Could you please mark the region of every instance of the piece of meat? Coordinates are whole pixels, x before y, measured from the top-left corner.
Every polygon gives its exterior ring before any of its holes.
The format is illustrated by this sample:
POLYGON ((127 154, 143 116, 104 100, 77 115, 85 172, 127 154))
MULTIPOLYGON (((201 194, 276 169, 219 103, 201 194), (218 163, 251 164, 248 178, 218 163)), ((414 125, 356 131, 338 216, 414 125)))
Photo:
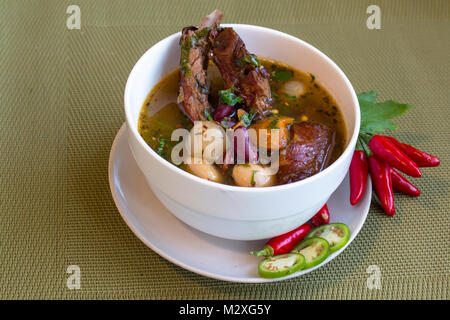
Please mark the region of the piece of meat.
POLYGON ((180 69, 180 88, 177 102, 181 110, 193 121, 200 121, 207 120, 205 114, 205 109, 210 111, 211 107, 208 99, 209 89, 209 85, 207 81, 207 71, 209 59, 209 55, 211 50, 209 38, 209 34, 218 26, 223 15, 219 10, 215 10, 209 15, 203 19, 199 27, 187 27, 182 30, 182 35, 180 41, 181 48, 180 69))
POLYGON ((224 28, 218 32, 218 34, 212 39, 213 43, 213 58, 222 76, 224 83, 227 88, 236 87, 244 70, 235 63, 235 59, 240 59, 247 55, 248 53, 242 40, 232 28, 224 28))
POLYGON ((269 82, 269 75, 262 65, 258 67, 249 63, 242 63, 242 59, 250 54, 247 50, 243 41, 235 31, 231 28, 224 28, 217 31, 211 39, 213 46, 212 52, 214 61, 220 72, 227 88, 235 87, 238 91, 238 95, 243 98, 247 109, 256 109, 260 115, 264 116, 271 107, 271 94, 269 82))
POLYGON ((255 108, 261 116, 264 116, 267 112, 271 110, 271 91, 269 81, 269 75, 266 70, 262 67, 251 70, 248 74, 240 78, 240 81, 238 87, 240 91, 240 95, 244 100, 249 109, 255 108))
POLYGON ((284 184, 302 180, 315 174, 327 167, 335 142, 335 131, 331 128, 322 124, 311 122, 300 122, 291 127, 292 133, 292 137, 290 142, 287 147, 280 156, 280 166, 277 175, 279 183, 284 184))
POLYGON ((200 30, 207 27, 212 28, 217 27, 219 24, 223 16, 223 14, 220 10, 216 9, 214 11, 207 16, 203 18, 198 28, 200 30))

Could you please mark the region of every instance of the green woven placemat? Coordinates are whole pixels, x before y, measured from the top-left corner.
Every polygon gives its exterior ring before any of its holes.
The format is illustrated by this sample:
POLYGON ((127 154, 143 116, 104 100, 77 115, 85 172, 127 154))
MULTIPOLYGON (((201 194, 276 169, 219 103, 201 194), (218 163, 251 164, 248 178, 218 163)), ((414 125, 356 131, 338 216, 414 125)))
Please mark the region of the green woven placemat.
POLYGON ((417 298, 448 299, 449 279, 449 221, 450 101, 449 86, 450 18, 448 1, 376 1, 381 9, 381 30, 369 30, 366 26, 368 1, 202 1, 196 0, 118 1, 22 1, 0 1, 0 173, 0 298, 32 298, 83 299, 87 298, 216 299, 226 298, 279 299, 346 299, 353 298, 404 299, 417 298), (206 278, 177 267, 160 257, 137 239, 121 219, 110 195, 107 176, 108 155, 115 134, 123 122, 123 89, 130 70, 139 57, 154 43, 188 25, 197 24, 204 15, 217 7, 225 13, 224 22, 245 23, 265 26, 283 31, 305 40, 323 51, 339 65, 359 92, 374 89, 381 93, 380 100, 392 99, 413 104, 416 108, 397 120, 400 127, 395 135, 400 139, 439 156, 442 162, 440 168, 424 169, 424 177, 414 181, 424 194, 416 199, 396 194, 397 215, 391 218, 385 215, 375 202, 372 206, 367 221, 357 238, 340 256, 322 268, 299 278, 273 284, 249 285, 228 283, 206 278), (74 3, 81 8, 81 30, 68 30, 66 8, 74 3), (81 270, 81 290, 69 290, 66 285, 68 265, 78 265, 81 270), (369 289, 367 268, 372 265, 378 266, 381 273, 381 289, 369 289))

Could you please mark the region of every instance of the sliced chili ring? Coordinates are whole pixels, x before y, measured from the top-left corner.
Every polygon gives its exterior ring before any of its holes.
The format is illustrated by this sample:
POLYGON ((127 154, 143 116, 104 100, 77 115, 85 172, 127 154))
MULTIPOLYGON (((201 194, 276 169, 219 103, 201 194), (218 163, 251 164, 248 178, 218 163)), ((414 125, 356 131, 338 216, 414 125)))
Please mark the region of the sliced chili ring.
POLYGON ((350 232, 348 226, 342 223, 332 223, 326 225, 320 226, 311 230, 305 238, 306 239, 318 237, 325 239, 329 243, 330 249, 330 254, 338 250, 344 246, 348 241, 350 236, 350 232))
POLYGON ((276 278, 283 277, 296 272, 304 268, 305 264, 305 258, 301 254, 293 253, 287 253, 266 258, 259 263, 258 268, 259 273, 261 277, 268 278, 276 278))
POLYGON ((292 252, 299 253, 305 257, 305 269, 307 269, 317 265, 323 262, 328 256, 330 252, 330 247, 328 243, 325 239, 321 238, 309 238, 311 239, 306 239, 296 246, 292 252))

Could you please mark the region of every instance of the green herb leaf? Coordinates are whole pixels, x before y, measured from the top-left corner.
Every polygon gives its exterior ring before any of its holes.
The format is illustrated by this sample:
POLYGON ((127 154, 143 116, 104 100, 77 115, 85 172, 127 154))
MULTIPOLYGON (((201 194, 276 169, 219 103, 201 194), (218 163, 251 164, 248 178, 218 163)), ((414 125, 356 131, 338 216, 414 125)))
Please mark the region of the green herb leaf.
POLYGON ((233 93, 236 89, 234 88, 229 88, 231 89, 223 90, 219 90, 218 92, 220 100, 221 103, 233 106, 243 101, 242 98, 233 93))
POLYGON ((189 67, 189 55, 190 49, 196 46, 198 40, 204 37, 206 37, 211 29, 211 27, 207 27, 200 30, 194 33, 190 38, 185 40, 182 45, 181 48, 181 72, 185 74, 187 75, 185 76, 190 76, 192 75, 191 71, 189 67))
POLYGON ((214 121, 212 116, 210 112, 206 107, 204 110, 204 114, 207 119, 207 120, 212 121, 214 121))
POLYGON ((378 92, 376 91, 367 91, 369 92, 364 92, 357 95, 358 99, 358 100, 361 104, 361 100, 362 101, 370 103, 375 103, 378 96, 378 92))
POLYGON ((191 74, 189 64, 189 56, 190 48, 192 48, 188 45, 182 45, 181 48, 181 69, 182 73, 184 73, 188 76, 192 75, 191 74))
POLYGON ((252 170, 251 183, 252 186, 255 186, 256 185, 255 178, 255 173, 258 171, 256 170, 252 170))
POLYGON ((195 36, 197 40, 203 38, 207 36, 212 29, 212 27, 206 27, 200 30, 195 32, 195 36))
POLYGON ((191 48, 195 46, 197 43, 197 41, 207 36, 211 29, 211 27, 207 27, 193 33, 189 40, 190 42, 190 46, 191 48))
POLYGON ((277 124, 279 120, 277 117, 276 119, 275 119, 272 121, 270 123, 268 127, 270 129, 279 129, 279 127, 277 127, 277 124))
POLYGON ((388 129, 392 130, 397 128, 397 126, 391 119, 403 114, 412 107, 411 105, 399 103, 392 100, 376 103, 376 101, 378 94, 376 91, 370 91, 358 95, 358 99, 361 113, 361 126, 360 131, 371 134, 378 133, 388 129))
POLYGON ((310 72, 311 82, 314 82, 315 80, 315 75, 311 73, 310 72))
POLYGON ((287 94, 284 94, 284 96, 292 100, 297 100, 297 97, 296 96, 292 96, 287 94))
POLYGON ((158 147, 157 151, 158 155, 163 156, 165 146, 167 142, 167 139, 163 138, 158 138, 159 147, 158 147))
POLYGON ((236 59, 235 62, 237 66, 241 68, 245 66, 245 64, 250 64, 256 67, 260 67, 261 64, 258 58, 255 54, 249 54, 239 59, 236 59))
POLYGON ((255 117, 256 113, 255 109, 251 109, 248 113, 244 114, 240 119, 244 125, 246 127, 250 126, 252 122, 254 117, 255 117))
POLYGON ((292 78, 292 72, 287 70, 275 70, 271 78, 275 81, 284 81, 288 80, 292 78))

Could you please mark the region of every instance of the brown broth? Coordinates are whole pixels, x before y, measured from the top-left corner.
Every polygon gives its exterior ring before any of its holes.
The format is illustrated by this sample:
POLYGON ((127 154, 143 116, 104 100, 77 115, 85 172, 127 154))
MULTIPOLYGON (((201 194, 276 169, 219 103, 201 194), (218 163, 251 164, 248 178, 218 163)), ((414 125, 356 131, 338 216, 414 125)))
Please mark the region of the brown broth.
POLYGON ((167 160, 170 161, 171 149, 179 142, 172 142, 170 138, 174 130, 181 127, 190 130, 193 126, 191 122, 178 107, 176 103, 179 81, 179 70, 177 69, 162 79, 152 90, 146 99, 140 113, 138 121, 138 130, 140 134, 149 146, 167 160), (161 145, 161 139, 165 139, 166 143, 162 152, 157 152, 161 145))
MULTIPOLYGON (((294 118, 294 122, 311 121, 324 124, 336 130, 335 145, 329 164, 335 161, 342 153, 346 146, 346 127, 341 113, 335 101, 330 95, 315 79, 314 75, 301 72, 281 63, 265 59, 259 59, 271 75, 272 103, 273 108, 278 110, 280 116, 286 116, 294 118), (282 87, 288 81, 300 81, 305 87, 304 94, 297 98, 284 94, 282 87), (275 81, 276 74, 281 72, 290 74, 290 78, 275 81)), ((149 146, 169 162, 172 149, 178 142, 170 141, 172 131, 178 128, 184 128, 190 130, 193 126, 191 122, 178 107, 176 103, 179 83, 179 70, 177 69, 162 79, 151 91, 145 101, 141 110, 138 122, 138 131, 149 146)), ((213 106, 217 105, 217 90, 223 89, 223 82, 215 66, 211 65, 207 72, 211 82, 211 94, 210 99, 213 106)), ((233 184, 232 176, 226 176, 223 182, 227 184, 233 184)), ((185 165, 179 166, 185 170, 185 165)))
POLYGON ((305 121, 311 121, 324 124, 336 130, 336 144, 330 159, 330 164, 336 160, 343 152, 346 146, 346 129, 342 114, 339 109, 336 102, 326 90, 316 81, 314 75, 304 73, 282 63, 261 59, 264 66, 271 76, 280 71, 287 71, 292 73, 292 78, 284 81, 271 81, 271 86, 273 98, 272 105, 274 109, 278 109, 281 115, 288 116, 294 118, 294 122, 305 121), (305 87, 305 93, 295 100, 282 93, 282 87, 288 81, 294 81, 294 80, 302 82, 305 87))

